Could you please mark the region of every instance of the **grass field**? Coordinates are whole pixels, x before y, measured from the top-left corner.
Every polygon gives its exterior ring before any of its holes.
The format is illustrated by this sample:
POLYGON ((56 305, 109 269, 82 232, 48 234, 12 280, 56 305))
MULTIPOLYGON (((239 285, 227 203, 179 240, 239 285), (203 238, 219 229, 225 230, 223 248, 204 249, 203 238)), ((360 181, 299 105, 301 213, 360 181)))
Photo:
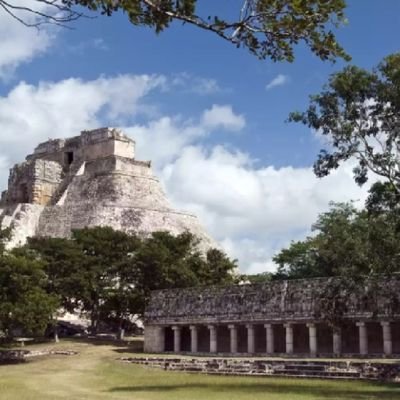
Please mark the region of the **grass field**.
POLYGON ((187 400, 225 400, 256 399, 283 400, 296 399, 379 400, 400 399, 400 385, 362 382, 309 380, 239 377, 226 377, 170 372, 122 363, 117 358, 126 355, 132 355, 129 348, 110 345, 72 342, 65 341, 55 345, 41 345, 41 347, 53 347, 59 349, 69 349, 78 351, 79 355, 69 356, 51 356, 23 364, 6 366, 0 366, 0 400, 51 400, 64 399, 77 400, 120 399, 143 400, 170 400, 174 399, 187 400))

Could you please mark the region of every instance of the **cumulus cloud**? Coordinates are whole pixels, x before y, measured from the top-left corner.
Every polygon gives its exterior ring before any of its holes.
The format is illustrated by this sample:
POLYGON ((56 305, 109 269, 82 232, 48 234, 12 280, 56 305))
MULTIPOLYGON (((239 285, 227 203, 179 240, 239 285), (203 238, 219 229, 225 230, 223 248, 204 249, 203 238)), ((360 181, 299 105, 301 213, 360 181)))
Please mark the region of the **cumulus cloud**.
POLYGON ((360 189, 352 180, 352 164, 341 167, 330 176, 321 180, 315 178, 310 168, 277 167, 258 164, 249 154, 219 145, 209 147, 207 137, 222 129, 236 131, 245 127, 245 117, 234 112, 231 105, 214 105, 194 116, 166 115, 153 119, 145 113, 150 101, 146 96, 157 90, 165 90, 166 78, 162 76, 140 75, 124 75, 115 77, 103 77, 90 81, 71 79, 58 82, 42 82, 36 86, 23 83, 19 84, 0 100, 0 187, 5 189, 8 169, 13 163, 21 161, 39 142, 56 137, 66 137, 78 134, 81 130, 107 125, 121 126, 137 143, 137 159, 151 159, 169 197, 177 207, 196 213, 212 236, 217 239, 231 256, 238 258, 242 271, 259 272, 274 268, 270 258, 283 246, 289 244, 290 240, 304 237, 319 213, 327 210, 330 201, 343 201, 358 198, 361 204, 366 195, 366 189, 360 189), (139 114, 147 119, 145 123, 132 123, 132 117, 139 114))
MULTIPOLYGON (((5 79, 9 78, 20 64, 28 62, 37 56, 45 52, 51 44, 54 38, 54 31, 44 27, 39 30, 33 28, 29 28, 18 22, 3 10, 1 10, 0 15, 0 79, 5 79)), ((14 6, 32 6, 32 0, 17 0, 12 2, 14 6)), ((36 2, 35 6, 38 11, 44 12, 49 7, 44 3, 40 2, 36 2)), ((24 20, 29 23, 33 23, 36 17, 32 14, 24 13, 24 20)))
MULTIPOLYGON (((91 81, 83 81, 79 79, 69 79, 57 82, 41 82, 36 86, 21 82, 4 97, 0 97, 0 157, 6 155, 11 163, 19 160, 25 155, 31 152, 38 143, 49 138, 64 137, 78 134, 81 130, 98 127, 106 123, 110 125, 119 125, 124 118, 146 111, 146 105, 144 97, 151 91, 164 85, 165 78, 161 76, 141 75, 123 75, 111 78, 102 77, 91 81)), ((2 170, 1 182, 3 187, 6 179, 4 170, 2 170)))
POLYGON ((218 105, 214 104, 211 109, 207 110, 203 113, 202 122, 207 128, 212 129, 216 129, 221 128, 230 131, 238 131, 244 128, 245 124, 245 119, 243 115, 238 115, 234 113, 230 105, 218 105))
POLYGON ((152 159, 156 167, 161 167, 174 160, 181 154, 185 147, 198 141, 206 136, 215 130, 220 130, 237 131, 244 128, 246 122, 244 116, 240 115, 234 113, 231 106, 224 105, 224 106, 214 105, 209 109, 205 110, 200 118, 196 120, 190 119, 186 119, 181 116, 169 117, 171 116, 164 116, 156 120, 149 121, 147 124, 130 126, 123 129, 137 141, 137 153, 145 158, 152 159))
POLYGON ((257 168, 249 156, 240 152, 233 152, 219 146, 208 151, 199 146, 187 146, 177 160, 162 170, 162 177, 166 188, 174 203, 199 215, 213 235, 232 256, 239 258, 242 269, 252 272, 260 272, 273 267, 271 260, 273 255, 292 240, 304 237, 319 213, 327 210, 331 201, 358 200, 358 205, 362 204, 367 194, 367 188, 360 189, 352 180, 352 164, 344 166, 325 179, 317 179, 310 168, 302 168, 263 166, 257 168))
POLYGON ((269 90, 273 88, 287 84, 289 81, 289 77, 285 75, 281 74, 279 74, 269 82, 266 86, 266 90, 269 90))

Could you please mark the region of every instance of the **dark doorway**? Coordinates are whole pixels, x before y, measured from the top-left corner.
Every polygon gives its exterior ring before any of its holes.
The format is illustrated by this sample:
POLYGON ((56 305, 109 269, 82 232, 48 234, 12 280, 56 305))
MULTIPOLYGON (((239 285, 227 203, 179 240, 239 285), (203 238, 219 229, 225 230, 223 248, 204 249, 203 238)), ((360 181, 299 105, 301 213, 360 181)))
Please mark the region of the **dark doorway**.
POLYGON ((345 325, 342 329, 342 353, 347 354, 359 354, 359 329, 355 323, 350 323, 345 325))
POLYGON ((285 353, 286 351, 286 333, 285 328, 283 324, 275 324, 277 325, 273 325, 274 333, 274 352, 277 353, 285 353))
POLYGON ((220 353, 229 353, 230 351, 230 332, 228 328, 228 326, 218 326, 217 329, 217 352, 220 353))
POLYGON ((262 325, 256 325, 254 326, 255 346, 255 352, 258 353, 266 353, 266 330, 264 326, 262 325))
POLYGON ((308 354, 309 352, 309 334, 308 327, 304 324, 293 324, 293 352, 295 353, 304 354, 308 354))
POLYGON ((210 335, 209 330, 207 326, 200 326, 198 329, 198 351, 202 353, 209 353, 210 351, 210 335))
POLYGON ((190 352, 191 350, 191 333, 189 327, 182 327, 181 330, 181 351, 186 352, 190 352))
POLYGON ((174 333, 171 327, 166 327, 164 332, 165 342, 165 347, 164 347, 166 352, 170 352, 174 351, 174 333))
POLYGON ((329 326, 326 324, 318 324, 317 327, 317 341, 318 353, 323 354, 332 354, 333 352, 333 329, 329 326))
POLYGON ((64 156, 65 158, 65 164, 68 165, 68 166, 72 164, 74 160, 74 156, 73 152, 65 152, 64 156))

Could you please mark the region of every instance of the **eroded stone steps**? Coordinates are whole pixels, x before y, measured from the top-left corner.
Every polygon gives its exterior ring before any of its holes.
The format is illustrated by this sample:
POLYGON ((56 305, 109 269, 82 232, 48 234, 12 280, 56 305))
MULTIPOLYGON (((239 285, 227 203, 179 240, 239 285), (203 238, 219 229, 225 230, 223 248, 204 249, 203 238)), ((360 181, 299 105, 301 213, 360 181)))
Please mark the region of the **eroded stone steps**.
POLYGON ((262 360, 209 359, 163 358, 157 357, 153 358, 149 357, 136 357, 131 358, 123 358, 122 361, 172 371, 218 375, 257 376, 267 376, 297 378, 334 379, 343 379, 352 380, 356 379, 375 380, 400 380, 400 364, 392 363, 377 362, 371 363, 367 361, 320 361, 262 360))

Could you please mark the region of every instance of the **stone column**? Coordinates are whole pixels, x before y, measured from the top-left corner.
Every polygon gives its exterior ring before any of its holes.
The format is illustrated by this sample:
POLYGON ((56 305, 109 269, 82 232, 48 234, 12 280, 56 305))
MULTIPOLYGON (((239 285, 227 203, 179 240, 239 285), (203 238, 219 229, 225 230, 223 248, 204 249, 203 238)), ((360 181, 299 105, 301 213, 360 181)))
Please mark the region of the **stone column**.
POLYGON ((181 327, 179 326, 173 326, 172 329, 174 333, 174 351, 175 353, 179 353, 181 350, 181 327))
POLYGON ((342 345, 341 340, 341 329, 339 328, 335 328, 333 331, 333 354, 337 356, 341 355, 342 349, 341 350, 342 345))
POLYGON ((198 327, 194 325, 191 325, 190 328, 191 346, 191 353, 197 353, 198 351, 198 327))
POLYGON ((274 334, 273 325, 271 324, 265 324, 264 326, 266 329, 266 350, 267 354, 273 354, 274 352, 274 334))
POLYGON ((237 353, 238 351, 238 339, 237 326, 232 324, 230 325, 228 325, 228 327, 230 331, 230 352, 233 353, 237 353))
POLYGON ((246 325, 247 331, 247 353, 251 354, 255 353, 255 340, 254 325, 250 324, 248 324, 246 325))
POLYGON ((291 323, 287 323, 283 325, 286 329, 286 353, 289 354, 293 354, 293 327, 291 323))
POLYGON ((156 348, 157 348, 159 352, 165 352, 165 327, 159 326, 156 333, 157 337, 156 342, 156 348))
POLYGON ((210 334, 210 353, 216 353, 217 351, 217 330, 216 326, 212 325, 209 325, 208 327, 210 334))
POLYGON ((382 321, 381 324, 383 331, 383 345, 384 353, 387 357, 388 356, 392 355, 392 340, 391 327, 390 322, 386 321, 382 321))
POLYGON ((317 329, 315 324, 313 323, 308 323, 307 326, 309 330, 309 343, 310 355, 314 357, 316 356, 318 351, 317 342, 317 329))
POLYGON ((368 343, 367 328, 365 322, 357 322, 356 324, 359 328, 359 349, 360 355, 367 355, 368 353, 368 343))

